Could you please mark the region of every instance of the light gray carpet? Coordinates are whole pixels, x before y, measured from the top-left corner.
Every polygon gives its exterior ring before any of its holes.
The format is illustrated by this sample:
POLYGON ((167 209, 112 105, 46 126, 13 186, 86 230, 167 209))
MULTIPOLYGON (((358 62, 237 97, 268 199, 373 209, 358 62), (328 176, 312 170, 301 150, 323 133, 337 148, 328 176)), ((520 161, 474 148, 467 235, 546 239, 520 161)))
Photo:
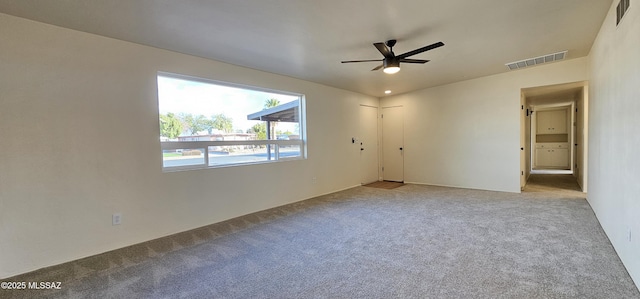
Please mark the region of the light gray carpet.
POLYGON ((49 298, 640 298, 640 294, 621 263, 581 192, 573 190, 545 189, 544 183, 533 181, 527 188, 534 191, 517 194, 415 185, 410 184, 391 190, 359 187, 236 219, 16 277, 12 281, 62 281, 62 291, 0 291, 0 297, 49 298))

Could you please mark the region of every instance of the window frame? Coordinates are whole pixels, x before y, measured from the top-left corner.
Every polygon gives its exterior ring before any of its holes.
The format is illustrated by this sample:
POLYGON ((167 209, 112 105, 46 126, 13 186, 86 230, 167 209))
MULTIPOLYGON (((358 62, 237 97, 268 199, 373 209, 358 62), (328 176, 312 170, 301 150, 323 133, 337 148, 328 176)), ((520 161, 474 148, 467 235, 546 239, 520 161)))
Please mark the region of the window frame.
POLYGON ((165 77, 235 88, 261 92, 278 94, 297 97, 298 104, 299 122, 298 120, 300 138, 295 140, 282 140, 278 139, 266 140, 248 140, 214 141, 160 141, 161 154, 167 150, 190 149, 203 149, 203 163, 197 164, 177 166, 164 166, 164 156, 162 159, 162 168, 163 172, 169 172, 232 167, 261 164, 274 163, 307 159, 306 109, 305 96, 304 94, 242 84, 226 82, 222 81, 180 74, 159 71, 156 75, 156 82, 158 101, 158 120, 160 116, 159 104, 160 100, 160 93, 158 83, 158 77, 165 77), (217 147, 221 146, 265 146, 267 150, 267 160, 219 164, 210 165, 210 159, 209 157, 210 147, 217 147), (280 157, 280 148, 285 146, 300 146, 299 155, 291 157, 280 157), (268 153, 273 152, 273 155, 268 153))

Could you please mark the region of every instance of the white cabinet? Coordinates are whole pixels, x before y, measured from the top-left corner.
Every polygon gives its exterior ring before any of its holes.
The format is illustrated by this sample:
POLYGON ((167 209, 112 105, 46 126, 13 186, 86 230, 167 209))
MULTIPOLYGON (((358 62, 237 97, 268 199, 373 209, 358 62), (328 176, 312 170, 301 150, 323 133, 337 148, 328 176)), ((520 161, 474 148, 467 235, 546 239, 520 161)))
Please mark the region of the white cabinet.
POLYGON ((570 158, 569 149, 556 149, 552 150, 552 159, 551 163, 553 167, 557 167, 568 168, 570 167, 570 158))
POLYGON ((536 168, 569 168, 570 164, 570 155, 569 148, 567 143, 543 143, 545 144, 537 143, 535 151, 535 164, 536 168))
POLYGON ((536 120, 537 124, 536 126, 537 134, 567 134, 567 109, 561 109, 559 110, 550 110, 538 111, 536 120))
POLYGON ((535 163, 536 167, 550 167, 551 163, 551 150, 549 149, 536 149, 535 152, 535 163))

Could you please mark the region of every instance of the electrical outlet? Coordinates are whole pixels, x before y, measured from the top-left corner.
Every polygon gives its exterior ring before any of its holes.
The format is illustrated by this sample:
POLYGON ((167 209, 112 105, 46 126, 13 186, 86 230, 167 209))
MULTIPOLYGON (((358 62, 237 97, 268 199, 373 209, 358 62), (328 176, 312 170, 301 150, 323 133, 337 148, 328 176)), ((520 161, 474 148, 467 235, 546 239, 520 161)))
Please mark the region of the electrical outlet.
POLYGON ((120 225, 122 221, 122 213, 114 213, 112 216, 112 225, 120 225))
POLYGON ((317 181, 316 177, 313 177, 312 179, 312 183, 315 184, 316 184, 317 181))

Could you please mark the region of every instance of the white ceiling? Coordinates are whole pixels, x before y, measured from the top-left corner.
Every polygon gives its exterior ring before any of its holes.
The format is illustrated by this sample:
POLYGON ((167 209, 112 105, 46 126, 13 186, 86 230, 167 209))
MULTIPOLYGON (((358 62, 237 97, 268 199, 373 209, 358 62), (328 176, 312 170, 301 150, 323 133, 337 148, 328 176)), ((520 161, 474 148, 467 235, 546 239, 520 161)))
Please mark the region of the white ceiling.
POLYGON ((425 0, 185 0, 178 1, 164 0, 0 0, 0 12, 64 27, 280 74, 379 97, 385 96, 384 90, 389 89, 396 94, 508 71, 506 63, 565 50, 569 51, 567 59, 586 56, 613 0, 469 0, 459 1, 425 0), (431 60, 428 64, 402 64, 402 70, 394 75, 369 71, 379 63, 340 64, 341 60, 378 59, 383 57, 371 44, 397 38, 394 53, 399 54, 439 41, 446 43, 444 47, 410 57, 431 60))

